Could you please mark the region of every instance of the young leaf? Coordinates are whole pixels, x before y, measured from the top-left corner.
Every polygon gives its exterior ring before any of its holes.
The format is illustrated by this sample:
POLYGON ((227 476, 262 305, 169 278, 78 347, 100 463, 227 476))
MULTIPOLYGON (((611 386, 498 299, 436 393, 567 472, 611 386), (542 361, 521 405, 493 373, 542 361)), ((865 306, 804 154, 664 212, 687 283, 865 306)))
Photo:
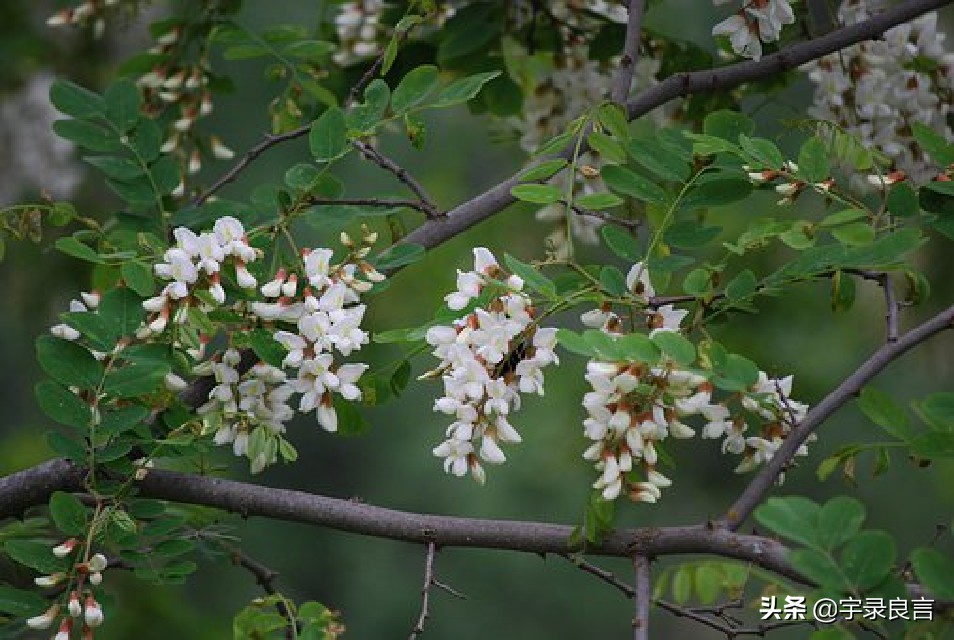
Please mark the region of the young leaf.
POLYGON ((818 546, 820 541, 817 531, 818 516, 820 509, 818 504, 806 498, 798 496, 788 496, 783 498, 777 497, 770 498, 755 511, 755 519, 761 524, 776 533, 807 546, 814 547, 818 546))
POLYGON ((501 75, 501 71, 492 71, 472 75, 455 81, 440 91, 435 102, 432 106, 437 107, 445 107, 464 103, 476 97, 486 83, 501 75))
POLYGON ((884 580, 890 573, 896 558, 897 552, 894 540, 890 535, 882 531, 864 531, 847 542, 841 556, 841 563, 844 573, 852 585, 861 591, 874 587, 884 580))
POLYGON ((556 294, 556 290, 555 286, 551 280, 545 276, 537 269, 528 264, 522 262, 508 254, 505 254, 505 263, 510 271, 524 280, 525 284, 532 289, 541 293, 548 298, 553 298, 556 294))
POLYGON ((430 65, 422 65, 410 71, 400 82, 393 92, 391 99, 391 109, 396 114, 401 114, 424 102, 437 86, 439 81, 439 73, 437 67, 430 65))
POLYGON ((659 331, 652 338, 652 342, 658 346, 662 351, 678 364, 685 365, 690 365, 696 360, 696 352, 695 345, 679 333, 670 331, 659 331))
POLYGON ((668 196, 662 188, 640 175, 620 166, 610 165, 603 168, 601 175, 609 188, 620 193, 630 196, 638 200, 658 204, 666 203, 668 196))
POLYGON ((344 114, 338 107, 330 107, 313 123, 309 136, 309 147, 316 161, 321 162, 328 162, 342 156, 349 148, 347 138, 347 128, 344 114))
POLYGON ((511 190, 511 195, 515 198, 519 200, 536 204, 551 204, 560 201, 563 196, 563 190, 555 185, 543 184, 520 184, 514 186, 511 190))

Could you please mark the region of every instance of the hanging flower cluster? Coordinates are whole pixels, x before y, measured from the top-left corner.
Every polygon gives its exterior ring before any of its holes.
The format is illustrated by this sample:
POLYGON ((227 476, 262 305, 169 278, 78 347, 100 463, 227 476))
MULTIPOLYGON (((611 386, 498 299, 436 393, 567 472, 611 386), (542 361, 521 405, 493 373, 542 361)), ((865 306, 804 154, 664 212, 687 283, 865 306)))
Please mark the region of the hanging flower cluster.
MULTIPOLYGON (((722 451, 744 456, 736 471, 743 472, 771 459, 793 426, 804 418, 807 406, 789 399, 792 377, 774 381, 761 371, 758 382, 752 389, 720 401, 714 401, 714 388, 703 369, 685 368, 664 354, 653 362, 635 361, 616 362, 595 359, 588 362, 585 378, 592 388, 582 399, 588 416, 583 423, 585 437, 592 442, 582 456, 593 462, 599 476, 593 486, 608 500, 614 500, 624 493, 634 501, 654 503, 661 497, 661 489, 671 485, 671 480, 657 470, 659 445, 668 438, 683 439, 694 437, 697 431, 683 422, 686 417, 699 416, 703 421, 702 438, 723 439, 722 451), (765 423, 757 435, 747 435, 748 424, 741 410, 730 411, 730 400, 739 400, 741 407, 765 423)), ((688 312, 666 305, 655 309, 646 307, 643 311, 650 337, 662 332, 677 332, 688 312)), ((637 301, 648 304, 655 295, 647 270, 641 262, 630 269, 625 282, 637 301)), ((584 325, 597 326, 615 339, 623 337, 622 323, 612 310, 599 309, 583 314, 584 325)))
POLYGON ((333 58, 336 63, 343 66, 349 65, 361 60, 377 55, 380 49, 378 42, 379 37, 383 32, 379 19, 383 4, 380 0, 352 0, 341 5, 339 13, 335 16, 334 20, 339 42, 339 47, 335 52, 333 58))
POLYGON ((332 402, 335 394, 349 401, 360 400, 362 393, 356 383, 369 366, 363 363, 342 363, 339 359, 359 350, 368 342, 368 334, 361 327, 366 308, 359 296, 385 277, 365 260, 377 235, 366 232, 359 246, 343 233, 342 242, 351 250, 345 262, 332 264, 333 250, 322 248, 303 251, 302 276, 280 269, 274 278, 258 289, 265 300, 249 304, 251 314, 274 327, 273 338, 287 350, 281 368, 260 362, 242 374, 240 353, 232 348, 205 367, 215 378, 217 384, 210 393, 208 402, 198 410, 205 416, 206 429, 214 434, 216 444, 232 444, 235 455, 251 457, 251 471, 256 472, 277 461, 278 435, 285 433, 285 423, 296 414, 291 405, 292 396, 300 394, 297 410, 303 413, 315 412, 318 421, 327 431, 336 431, 339 418, 332 402), (249 446, 255 437, 263 438, 262 446, 249 446))
MULTIPOLYGON (((715 36, 728 36, 733 51, 740 56, 757 60, 762 57, 762 43, 778 42, 783 25, 793 24, 795 20, 790 0, 743 0, 743 5, 737 12, 714 27, 711 33, 715 36)), ((724 4, 730 0, 713 0, 716 5, 724 4)))
POLYGON ((426 339, 442 362, 434 372, 441 375, 445 394, 435 402, 434 410, 451 416, 455 419, 446 432, 446 439, 433 450, 434 455, 444 459, 444 470, 460 477, 470 472, 480 484, 486 479, 480 460, 497 465, 507 460, 499 443, 519 443, 522 437, 509 422, 510 414, 521 407, 521 393, 544 394, 543 368, 559 362, 554 350, 557 329, 539 327, 535 320, 536 312, 528 295, 522 292, 523 282, 517 275, 508 275, 498 264, 491 252, 485 248, 476 248, 474 270, 465 272, 458 271, 457 290, 445 297, 449 308, 456 311, 463 309, 475 299, 490 291, 489 300, 448 326, 433 326, 426 332, 426 339))
POLYGON ((158 295, 145 301, 142 307, 153 315, 136 336, 144 338, 164 331, 170 320, 177 324, 185 324, 188 319, 188 308, 194 304, 204 311, 226 303, 225 291, 221 283, 221 271, 223 264, 227 261, 234 265, 236 280, 240 287, 248 289, 256 286, 256 279, 249 272, 246 265, 258 258, 258 252, 249 246, 242 223, 234 217, 227 216, 216 220, 212 232, 197 234, 182 226, 174 230, 176 245, 165 252, 162 263, 156 264, 154 270, 158 277, 169 282, 158 295))
MULTIPOLYGON (((52 605, 42 614, 28 619, 26 623, 29 628, 41 630, 50 628, 59 620, 57 633, 53 636, 54 640, 69 640, 74 627, 81 629, 84 640, 93 640, 96 628, 103 624, 105 618, 101 606, 95 598, 91 588, 102 583, 102 573, 108 566, 107 558, 98 552, 86 561, 76 562, 70 572, 61 572, 35 578, 36 585, 42 587, 56 587, 66 581, 69 590, 65 614, 61 615, 62 606, 58 603, 52 605), (88 581, 90 587, 85 586, 88 581)), ((78 539, 71 538, 53 548, 52 553, 58 558, 65 558, 80 550, 83 546, 78 539)))
MULTIPOLYGON (((954 54, 947 52, 943 44, 946 34, 937 31, 937 14, 933 12, 888 30, 881 39, 863 42, 803 66, 816 88, 811 116, 835 123, 860 139, 865 146, 880 150, 891 159, 893 167, 917 182, 924 182, 938 174, 938 166, 915 142, 912 129, 914 123, 924 124, 949 140, 954 139, 954 132, 948 122, 954 99, 954 54)), ((840 7, 838 15, 841 22, 849 26, 871 17, 874 3, 856 0, 846 0, 840 7)), ((883 180, 877 179, 874 184, 881 186, 883 180)))
POLYGON ((120 4, 119 0, 107 0, 100 2, 93 0, 87 0, 75 6, 63 9, 47 18, 47 26, 54 27, 64 26, 91 27, 95 38, 101 38, 105 30, 106 19, 110 10, 115 8, 120 4))

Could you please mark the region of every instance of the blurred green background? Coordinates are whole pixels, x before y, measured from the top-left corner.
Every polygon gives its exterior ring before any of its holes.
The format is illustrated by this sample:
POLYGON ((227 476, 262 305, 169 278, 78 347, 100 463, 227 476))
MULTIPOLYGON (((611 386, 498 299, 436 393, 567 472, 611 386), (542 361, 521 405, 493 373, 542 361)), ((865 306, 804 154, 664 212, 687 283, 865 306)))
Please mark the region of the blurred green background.
MULTIPOLYGON (((508 464, 489 469, 486 487, 445 475, 430 450, 442 437, 445 421, 430 410, 440 382, 414 382, 399 400, 365 411, 373 427, 364 437, 347 439, 326 433, 309 419, 298 419, 289 432, 301 455, 297 464, 276 466, 251 480, 411 511, 578 524, 594 473, 582 459, 582 359, 566 354, 559 371, 548 371, 546 398, 531 398, 514 421, 525 443, 507 448, 508 464)), ((632 605, 616 591, 557 557, 449 548, 438 555, 436 575, 468 596, 461 601, 435 589, 425 638, 629 638, 632 605)), ((424 550, 416 546, 298 525, 223 517, 248 553, 281 573, 280 589, 296 601, 314 599, 342 612, 348 638, 406 638, 419 613, 424 550)), ((716 330, 717 338, 776 375, 796 374, 795 397, 814 404, 882 342, 884 333, 880 290, 872 283, 859 284, 859 302, 850 312, 832 314, 826 282, 798 286, 783 298, 761 300, 759 315, 736 317, 716 330)), ((0 473, 9 473, 51 457, 43 435, 49 427, 34 404, 32 388, 39 377, 31 343, 88 283, 86 267, 51 249, 49 238, 41 244, 10 243, 0 270, 0 343, 5 365, 0 372, 0 473)), ((821 483, 815 477, 818 463, 845 442, 877 439, 880 434, 849 405, 819 431, 819 440, 777 494, 804 494, 819 501, 838 494, 856 495, 869 506, 868 526, 891 530, 903 551, 931 540, 936 524, 949 524, 954 502, 954 465, 937 463, 922 470, 896 455, 890 472, 872 479, 870 458, 861 460, 855 487, 835 475, 821 483)), ((220 558, 205 563, 186 587, 152 588, 112 571, 106 578, 117 602, 99 636, 104 639, 230 638, 232 616, 259 592, 251 576, 220 558)), ((0 106, 16 100, 37 79, 49 73, 102 89, 123 57, 144 46, 144 20, 109 27, 106 40, 94 41, 70 31, 47 29, 42 22, 52 9, 47 3, 7 0, 0 5, 0 106)), ((516 144, 499 138, 500 127, 460 109, 428 120, 431 129, 426 150, 416 152, 397 134, 383 136, 381 147, 417 176, 445 209, 511 174, 525 159, 516 144)), ((470 264, 470 247, 481 245, 528 260, 541 257, 545 229, 529 210, 515 207, 431 252, 426 260, 399 273, 389 290, 371 301, 370 328, 380 330, 411 326, 429 318, 453 284, 455 269, 470 264)), ((696 523, 720 513, 746 482, 713 442, 693 441, 671 448, 678 466, 667 472, 675 481, 659 505, 620 505, 619 525, 652 526, 696 523)), ((2 111, 0 157, 3 204, 33 198, 66 174, 24 152, 42 143, 32 136, 43 110, 2 111)), ((265 106, 277 89, 265 80, 261 65, 230 63, 224 66, 236 81, 237 92, 217 100, 215 113, 207 124, 239 152, 257 141, 268 126, 265 106)), ((879 377, 875 385, 904 399, 951 387, 954 334, 936 337, 879 377)), ((950 246, 938 237, 917 258, 935 288, 927 305, 904 311, 903 326, 910 326, 954 297, 950 246)), ((710 46, 708 32, 716 14, 708 2, 680 0, 650 14, 650 24, 710 46)), ((306 144, 302 140, 273 149, 223 193, 240 200, 262 183, 279 180, 287 167, 308 159, 306 144)), ((798 136, 783 129, 779 121, 802 111, 811 93, 801 82, 758 108, 759 134, 776 139, 787 150, 797 149, 798 136)), ((283 23, 316 24, 321 3, 274 0, 267 3, 249 2, 240 20, 256 28, 283 23)), ((339 170, 350 195, 397 194, 400 186, 369 164, 351 160, 339 170)), ((758 215, 775 208, 773 197, 755 197, 740 207, 713 212, 729 240, 758 215)), ((89 171, 75 196, 81 213, 102 216, 117 203, 89 171)), ((720 634, 656 611, 652 620, 653 637, 718 638, 720 634)), ((787 248, 755 253, 757 274, 787 259, 787 248)), ((393 347, 368 349, 371 366, 385 366, 397 355, 393 347)), ((631 581, 628 561, 596 560, 631 581)), ((415 377, 435 364, 428 355, 413 360, 415 377)), ((243 464, 224 458, 235 477, 248 479, 243 464)), ((776 216, 811 216, 811 204, 800 203, 801 212, 777 211, 776 216)), ((210 182, 226 165, 205 167, 203 177, 210 182)), ((593 260, 609 260, 597 247, 585 250, 593 260)), ((806 637, 800 628, 774 637, 806 637)), ((161 17, 163 6, 157 2, 148 16, 161 17)), ((666 567, 680 560, 669 557, 656 563, 666 567)))

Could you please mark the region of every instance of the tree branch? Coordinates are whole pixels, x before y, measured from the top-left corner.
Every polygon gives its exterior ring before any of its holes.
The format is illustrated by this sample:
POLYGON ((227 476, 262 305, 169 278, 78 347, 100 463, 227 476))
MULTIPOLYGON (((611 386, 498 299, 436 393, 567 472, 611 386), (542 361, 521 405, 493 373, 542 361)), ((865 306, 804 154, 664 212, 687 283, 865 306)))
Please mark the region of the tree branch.
POLYGON ((877 38, 887 30, 916 18, 923 14, 950 4, 952 0, 908 0, 886 11, 861 22, 838 29, 818 38, 794 45, 756 61, 746 61, 710 70, 677 73, 645 91, 627 104, 629 119, 636 118, 679 97, 695 93, 730 89, 746 83, 781 73, 863 41, 877 38))
POLYGON ((595 576, 618 589, 629 599, 635 598, 636 592, 635 588, 619 579, 615 574, 598 566, 588 562, 581 556, 577 554, 572 555, 566 554, 562 554, 563 557, 580 569, 595 576))
POLYGON ((430 218, 437 218, 442 215, 440 209, 433 202, 423 187, 406 169, 378 151, 373 145, 357 139, 353 145, 363 156, 394 175, 398 180, 404 184, 418 197, 420 204, 418 208, 430 218))
POLYGON ((642 18, 644 11, 644 0, 629 0, 629 16, 624 41, 623 53, 613 83, 611 94, 611 99, 618 103, 624 103, 629 94, 632 84, 636 63, 638 59, 642 18))
MULTIPOLYGON (((565 554, 580 550, 570 545, 574 526, 537 522, 485 519, 410 513, 293 490, 268 487, 221 478, 152 469, 137 484, 140 496, 211 507, 249 517, 256 516, 333 528, 341 531, 420 544, 431 542, 440 547, 461 547, 510 550, 543 554, 565 554)), ((630 558, 634 554, 653 556, 684 554, 714 554, 750 562, 794 581, 805 583, 806 579, 793 569, 786 559, 787 548, 777 541, 765 537, 735 533, 721 527, 701 526, 679 526, 663 528, 620 529, 608 534, 600 546, 586 547, 587 554, 630 558)), ((67 460, 55 459, 0 479, 0 518, 19 516, 30 506, 46 504, 52 491, 81 491, 84 472, 67 460)))
POLYGON ((413 200, 378 198, 329 198, 313 197, 306 200, 308 204, 318 206, 345 206, 349 205, 379 207, 386 208, 409 208, 417 210, 428 215, 428 209, 422 202, 413 200))
POLYGON ((810 411, 803 421, 793 429, 773 457, 752 480, 724 516, 724 523, 732 530, 737 529, 766 496, 778 476, 794 457, 797 450, 814 431, 836 411, 860 392, 861 388, 892 362, 917 345, 944 330, 952 327, 954 320, 954 306, 951 306, 904 335, 895 342, 889 342, 881 347, 852 374, 810 411))
POLYGON ((636 576, 636 585, 634 599, 635 614, 633 619, 634 635, 634 640, 649 640, 649 617, 651 601, 651 562, 648 556, 642 555, 636 555, 633 559, 634 568, 636 576))
POLYGON ((427 550, 425 562, 424 579, 422 589, 422 602, 421 611, 418 620, 409 637, 409 640, 416 640, 423 631, 427 619, 429 615, 429 602, 430 588, 434 581, 433 574, 433 568, 436 551, 436 545, 432 542, 428 542, 426 546, 427 550))
MULTIPOLYGON (((795 45, 757 61, 747 61, 711 70, 675 74, 627 103, 628 117, 633 120, 672 100, 689 94, 728 89, 787 70, 854 44, 877 37, 886 30, 950 3, 953 0, 909 0, 892 9, 862 22, 832 32, 815 40, 795 45)), ((401 242, 418 244, 428 248, 436 246, 499 212, 517 200, 510 193, 512 188, 521 182, 519 176, 527 170, 523 170, 447 212, 445 216, 428 221, 407 235, 401 242)), ((571 148, 558 155, 568 158, 572 153, 571 148)))

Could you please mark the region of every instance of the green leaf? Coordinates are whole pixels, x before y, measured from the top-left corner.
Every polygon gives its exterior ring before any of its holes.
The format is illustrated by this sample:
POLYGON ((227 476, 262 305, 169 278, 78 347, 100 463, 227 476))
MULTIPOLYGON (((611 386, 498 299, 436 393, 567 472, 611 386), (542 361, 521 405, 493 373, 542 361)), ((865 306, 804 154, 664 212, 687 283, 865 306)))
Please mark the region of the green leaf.
POLYGON ((632 140, 628 147, 629 153, 635 161, 655 175, 664 180, 681 183, 688 179, 692 168, 675 153, 665 148, 655 139, 649 140, 632 140))
POLYGON ((912 126, 914 136, 919 145, 940 165, 947 166, 954 163, 954 146, 949 142, 932 127, 927 126, 916 121, 912 126))
POLYGON ((545 276, 537 269, 528 264, 522 262, 509 254, 505 254, 505 262, 509 270, 514 274, 523 279, 527 286, 549 298, 553 298, 556 294, 556 288, 553 282, 545 276))
POLYGON ((377 78, 368 85, 364 92, 364 104, 353 106, 346 116, 349 127, 365 131, 372 130, 385 115, 390 101, 391 91, 384 79, 377 78))
POLYGON ((66 115, 76 118, 86 118, 104 115, 106 107, 103 98, 98 94, 69 81, 57 80, 50 86, 50 100, 55 108, 66 115))
POLYGON ((342 156, 349 148, 347 136, 347 127, 345 117, 342 111, 336 107, 330 107, 313 123, 309 136, 309 149, 317 162, 328 162, 342 156))
POLYGON ((411 243, 400 243, 392 246, 377 256, 376 261, 376 266, 378 269, 385 270, 393 269, 414 263, 423 258, 425 254, 425 249, 423 246, 411 243))
POLYGON ((120 180, 108 179, 106 182, 110 189, 126 202, 136 205, 148 205, 154 203, 156 196, 152 183, 145 175, 132 180, 120 180))
POLYGON ((891 435, 902 440, 909 440, 913 435, 909 417, 902 406, 889 394, 872 387, 864 387, 858 398, 858 406, 869 419, 891 435))
POLYGON ((748 156, 754 166, 763 169, 781 169, 785 160, 775 144, 768 140, 761 138, 751 138, 744 134, 739 136, 739 142, 742 149, 748 156))
POLYGON ((49 505, 50 513, 56 526, 60 531, 69 536, 78 536, 85 533, 88 521, 87 509, 78 498, 69 493, 58 491, 52 494, 49 505))
POLYGON ((610 165, 602 168, 601 175, 608 188, 632 197, 638 200, 658 204, 664 204, 668 199, 666 192, 660 187, 644 177, 620 166, 610 165))
POLYGON ((522 180, 528 182, 543 180, 550 178, 569 164, 566 159, 560 158, 556 158, 539 163, 523 171, 518 177, 522 180))
POLYGON ((122 132, 127 132, 134 126, 139 119, 139 112, 141 101, 139 91, 133 82, 122 78, 107 88, 104 97, 106 105, 106 118, 118 129, 122 132))
POLYGON ((730 302, 734 302, 748 298, 757 291, 758 282, 754 273, 750 270, 746 269, 731 280, 726 287, 725 292, 726 297, 730 302))
POLYGON ((931 595, 937 600, 946 601, 954 600, 954 560, 935 549, 927 548, 918 548, 911 555, 911 561, 919 582, 930 591, 931 595))
POLYGON ((601 235, 606 245, 615 255, 629 262, 636 262, 641 259, 642 253, 635 237, 631 234, 615 225, 603 225, 600 230, 601 235))
POLYGON ((888 211, 893 215, 900 217, 909 217, 916 216, 920 211, 920 206, 918 196, 916 192, 908 182, 902 182, 893 186, 888 193, 886 204, 888 211))
POLYGON ((574 204, 586 210, 600 210, 615 207, 624 203, 623 199, 610 192, 599 192, 595 193, 584 194, 574 199, 574 204))
POLYGON ((43 597, 36 593, 15 588, 6 584, 0 584, 0 613, 8 614, 14 617, 24 618, 37 615, 48 608, 49 604, 43 597))
POLYGON ((613 138, 600 131, 593 131, 588 135, 587 140, 590 148, 601 156, 604 160, 618 164, 622 164, 626 162, 626 152, 623 146, 613 138))
POLYGON ((445 107, 464 103, 476 97, 486 83, 501 75, 501 71, 490 71, 469 76, 465 78, 459 79, 453 82, 439 92, 436 102, 431 106, 438 107, 445 107))
POLYGON ((560 328, 557 331, 557 339, 558 343, 570 352, 589 357, 594 356, 594 351, 585 340, 583 336, 568 329, 560 328))
POLYGON ((162 363, 135 363, 117 369, 113 369, 107 374, 104 390, 111 395, 122 398, 131 398, 154 392, 164 387, 164 376, 170 372, 170 367, 162 363))
POLYGON ((126 262, 121 267, 121 273, 124 283, 138 294, 144 297, 152 296, 155 291, 155 282, 152 270, 147 266, 138 262, 126 262))
POLYGON ((281 368, 283 360, 287 352, 283 346, 275 340, 271 331, 264 329, 255 329, 248 333, 246 337, 249 345, 258 357, 270 365, 281 368))
POLYGON ((487 3, 476 3, 470 5, 466 5, 455 14, 441 30, 441 38, 438 47, 437 58, 440 64, 480 50, 486 50, 489 43, 500 35, 501 27, 501 21, 497 17, 493 6, 487 3))
POLYGON ((699 248, 713 241, 721 232, 723 228, 716 226, 706 226, 695 220, 680 220, 667 227, 663 235, 665 242, 676 248, 687 249, 699 248))
POLYGON ((130 137, 129 143, 139 156, 143 162, 148 163, 153 162, 159 155, 163 138, 163 132, 155 121, 150 119, 141 119, 130 137))
POLYGON ((48 543, 30 540, 21 540, 16 539, 7 541, 3 545, 3 552, 16 562, 37 571, 42 574, 51 574, 66 570, 69 560, 65 558, 58 558, 51 552, 51 547, 48 543))
POLYGON ((724 139, 733 143, 738 141, 740 135, 750 135, 754 129, 754 122, 745 115, 735 111, 721 110, 709 114, 704 118, 703 129, 704 134, 724 139))
POLYGON ((104 411, 102 415, 101 422, 97 430, 98 433, 107 436, 115 436, 130 430, 144 422, 148 417, 150 413, 149 409, 140 405, 133 404, 116 410, 104 411))
POLYGON ((928 459, 943 458, 949 458, 954 457, 954 432, 950 431, 933 431, 913 437, 910 441, 911 452, 916 456, 928 459))
POLYGON ((337 414, 338 422, 338 426, 337 433, 343 436, 356 436, 365 433, 371 426, 358 409, 354 402, 347 401, 336 395, 334 398, 334 407, 337 414))
POLYGON ((656 345, 675 362, 681 365, 690 365, 696 360, 696 352, 695 345, 683 336, 677 332, 669 331, 660 331, 651 337, 652 342, 656 345))
POLYGON ((615 339, 615 346, 616 352, 621 356, 617 359, 628 361, 649 363, 654 364, 658 362, 660 358, 660 350, 653 341, 649 339, 646 335, 639 333, 631 333, 615 339))
POLYGON ((629 137, 629 125, 626 113, 620 105, 612 103, 602 103, 597 110, 597 116, 599 121, 611 135, 619 141, 626 141, 629 137))
POLYGON ((671 583, 672 595, 675 602, 681 604, 688 602, 692 595, 694 584, 694 574, 693 567, 687 564, 683 564, 676 569, 672 576, 671 583))
POLYGON ((835 227, 831 232, 833 237, 843 244, 851 246, 856 246, 867 245, 873 242, 875 238, 875 230, 871 225, 865 222, 854 222, 835 227))
POLYGON ((828 215, 820 221, 819 226, 826 227, 831 227, 868 218, 868 214, 865 210, 854 208, 844 210, 828 215))
POLYGON ((755 518, 759 523, 778 534, 810 547, 818 547, 820 542, 817 530, 818 515, 821 509, 818 504, 807 498, 796 496, 770 498, 755 511, 755 518))
POLYGON ((83 148, 98 152, 114 152, 123 148, 117 136, 100 125, 80 120, 58 120, 53 123, 53 131, 60 137, 71 141, 83 148))
POLYGON ((116 179, 125 180, 136 178, 145 174, 139 163, 127 158, 115 156, 89 156, 82 159, 86 162, 102 171, 107 177, 116 179))
POLYGON ((391 109, 396 114, 401 114, 424 102, 435 89, 439 82, 439 72, 436 66, 430 65, 422 65, 408 72, 394 90, 391 99, 391 109))
POLYGON ((338 46, 330 42, 315 40, 297 40, 288 44, 284 49, 285 54, 291 56, 305 59, 312 62, 321 62, 333 52, 338 46))
POLYGON ((938 392, 929 395, 920 402, 914 405, 922 419, 936 429, 954 430, 954 393, 950 392, 938 392))
POLYGON ((551 204, 560 201, 563 196, 563 190, 556 185, 542 184, 520 184, 514 186, 511 190, 511 195, 515 198, 522 201, 538 204, 551 204))
POLYGON ((35 396, 42 411, 50 418, 62 424, 84 430, 88 429, 91 417, 89 405, 58 383, 46 379, 35 386, 35 396))
POLYGON ((824 143, 816 137, 812 137, 802 145, 799 153, 798 160, 799 172, 804 175, 808 182, 816 183, 825 180, 830 177, 831 169, 828 158, 828 151, 824 143))
POLYGON ((88 458, 88 454, 85 443, 69 437, 58 431, 49 431, 47 434, 47 443, 52 451, 58 455, 62 456, 71 460, 78 465, 83 465, 87 463, 88 458))
POLYGON ((620 270, 614 266, 604 266, 600 271, 600 283, 604 291, 614 296, 622 296, 626 294, 628 290, 626 285, 625 278, 620 270))
POLYGON ((727 176, 723 172, 699 179, 679 202, 679 209, 683 211, 690 211, 694 209, 727 205, 743 200, 751 194, 753 186, 749 180, 734 176, 727 176))
POLYGON ((695 589, 701 602, 706 605, 714 603, 718 598, 722 591, 725 578, 724 573, 718 565, 708 564, 702 564, 696 568, 695 575, 695 589))
POLYGON ((889 575, 895 561, 897 553, 894 539, 884 531, 864 531, 847 542, 841 556, 841 562, 842 568, 850 583, 862 591, 878 585, 889 575))
POLYGON ((853 498, 841 496, 833 498, 824 504, 818 513, 817 520, 818 539, 821 546, 827 550, 831 550, 852 538, 860 531, 865 518, 865 508, 861 502, 853 498))
POLYGON ((39 364, 50 377, 66 386, 74 386, 85 389, 96 389, 103 375, 103 365, 93 357, 87 349, 70 341, 48 335, 43 335, 36 340, 36 348, 39 364))
POLYGON ((805 548, 794 549, 789 554, 789 559, 794 569, 822 587, 841 592, 846 588, 845 580, 839 567, 828 554, 815 549, 805 548))
POLYGON ((97 309, 98 316, 105 322, 113 337, 113 345, 119 338, 133 335, 145 318, 145 311, 142 307, 142 297, 138 296, 130 288, 117 287, 104 294, 97 309))

